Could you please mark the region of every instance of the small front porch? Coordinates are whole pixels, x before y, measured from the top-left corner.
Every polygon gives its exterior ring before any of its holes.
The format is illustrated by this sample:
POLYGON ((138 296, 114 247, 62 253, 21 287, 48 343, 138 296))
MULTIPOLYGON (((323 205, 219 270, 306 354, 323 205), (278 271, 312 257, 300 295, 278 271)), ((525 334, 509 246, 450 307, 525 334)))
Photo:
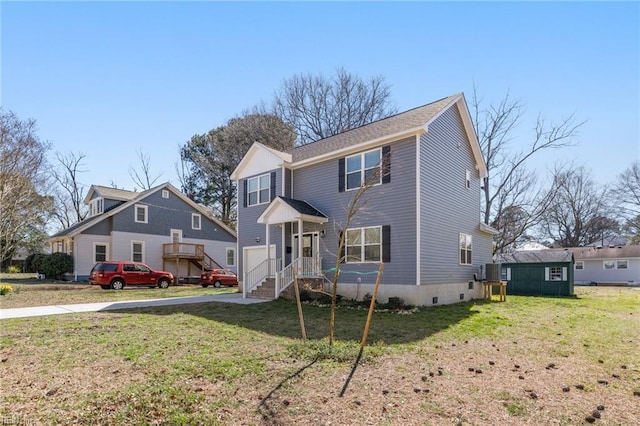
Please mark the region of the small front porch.
MULTIPOLYGON (((278 298, 283 292, 293 284, 294 278, 309 280, 319 283, 323 281, 322 262, 319 247, 320 233, 317 229, 305 231, 305 224, 320 225, 324 224, 328 221, 327 217, 305 201, 296 200, 284 197, 276 197, 259 218, 257 222, 265 225, 265 245, 257 248, 256 254, 252 257, 245 255, 245 259, 243 275, 243 297, 250 297, 272 299, 278 298), (277 257, 274 241, 280 238, 280 247, 281 257, 277 257), (277 231, 272 229, 272 225, 276 227, 277 231)), ((247 248, 244 253, 249 253, 247 248)))

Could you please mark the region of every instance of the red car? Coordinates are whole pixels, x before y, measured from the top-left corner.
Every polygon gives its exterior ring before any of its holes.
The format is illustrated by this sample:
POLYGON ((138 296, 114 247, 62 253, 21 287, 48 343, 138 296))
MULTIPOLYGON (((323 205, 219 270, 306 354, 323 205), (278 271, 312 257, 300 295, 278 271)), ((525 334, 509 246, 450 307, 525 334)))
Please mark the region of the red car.
POLYGON ((93 285, 100 285, 102 289, 110 289, 120 290, 129 285, 138 285, 152 287, 167 288, 174 282, 174 278, 171 273, 163 271, 155 271, 145 264, 137 262, 123 261, 109 261, 96 263, 90 272, 89 283, 93 285))
POLYGON ((202 273, 200 279, 200 284, 205 288, 211 285, 217 288, 223 286, 237 286, 238 284, 237 275, 233 271, 225 269, 212 269, 214 270, 209 270, 202 273))

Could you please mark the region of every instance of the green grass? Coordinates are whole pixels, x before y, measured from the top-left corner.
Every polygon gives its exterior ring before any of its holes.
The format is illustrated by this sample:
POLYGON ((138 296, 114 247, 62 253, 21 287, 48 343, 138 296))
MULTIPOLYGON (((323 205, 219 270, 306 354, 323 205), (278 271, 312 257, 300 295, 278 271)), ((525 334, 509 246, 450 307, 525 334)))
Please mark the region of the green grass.
MULTIPOLYGON (((260 423, 256 398, 264 398, 277 382, 289 401, 304 401, 300 406, 283 405, 278 412, 284 423, 323 418, 323 413, 309 414, 313 392, 334 395, 343 384, 331 382, 335 374, 342 379, 356 357, 367 311, 340 306, 337 313, 336 345, 327 345, 329 308, 303 305, 308 343, 302 343, 295 304, 280 300, 262 304, 244 305, 208 303, 1 321, 0 354, 8 359, 2 363, 2 388, 14 391, 1 393, 0 417, 21 414, 37 424, 213 424, 260 423), (49 389, 58 389, 54 395, 46 396, 49 389)), ((423 365, 440 365, 448 357, 442 348, 473 346, 480 354, 494 343, 504 349, 498 355, 511 359, 520 357, 544 366, 547 360, 565 357, 594 368, 632 365, 640 343, 637 332, 640 324, 640 292, 626 289, 590 292, 577 298, 537 298, 510 296, 506 303, 471 302, 420 310, 410 315, 381 312, 374 315, 363 363, 369 376, 386 357, 415 360, 397 363, 393 372, 420 381, 423 365), (445 356, 437 360, 435 353, 445 356)), ((509 416, 536 421, 528 417, 530 401, 524 401, 508 388, 494 393, 509 416)), ((455 414, 436 402, 421 398, 414 409, 428 411, 422 414, 452 418, 455 414)), ((378 421, 383 424, 411 407, 387 407, 378 421)), ((348 414, 354 423, 365 422, 367 409, 348 414)), ((384 384, 389 370, 378 371, 384 384)), ((560 419, 567 414, 560 410, 551 418, 560 419)), ((617 385, 626 391, 633 381, 617 385)), ((446 380, 458 379, 447 369, 446 380)), ((156 296, 162 290, 148 290, 156 296)), ((348 399, 349 407, 357 407, 348 399)), ((103 292, 118 295, 124 292, 103 292)))

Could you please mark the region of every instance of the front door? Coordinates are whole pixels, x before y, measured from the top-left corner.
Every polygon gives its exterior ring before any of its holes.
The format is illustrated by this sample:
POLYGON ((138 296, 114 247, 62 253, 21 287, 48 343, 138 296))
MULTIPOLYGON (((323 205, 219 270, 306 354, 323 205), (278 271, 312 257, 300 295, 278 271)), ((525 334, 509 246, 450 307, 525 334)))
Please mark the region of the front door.
MULTIPOLYGON (((318 251, 318 233, 307 233, 302 235, 302 257, 309 257, 307 258, 315 257, 318 251)), ((294 259, 299 257, 298 253, 299 247, 299 236, 295 234, 293 244, 293 249, 294 259)))

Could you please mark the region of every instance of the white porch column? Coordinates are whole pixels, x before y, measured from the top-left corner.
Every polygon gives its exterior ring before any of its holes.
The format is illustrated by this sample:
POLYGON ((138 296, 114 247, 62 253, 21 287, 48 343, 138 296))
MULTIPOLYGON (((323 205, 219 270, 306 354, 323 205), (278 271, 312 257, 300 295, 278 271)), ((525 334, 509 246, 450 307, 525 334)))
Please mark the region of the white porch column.
MULTIPOLYGON (((298 259, 302 258, 303 256, 303 252, 302 254, 303 248, 303 221, 300 217, 298 220, 298 237, 299 235, 298 242, 298 259)), ((301 266, 300 262, 298 262, 298 273, 300 272, 300 268, 301 266)))
POLYGON ((271 277, 271 265, 270 258, 271 260, 270 243, 270 238, 269 225, 268 223, 264 226, 266 226, 266 239, 267 251, 266 249, 268 264, 268 277, 271 277))

